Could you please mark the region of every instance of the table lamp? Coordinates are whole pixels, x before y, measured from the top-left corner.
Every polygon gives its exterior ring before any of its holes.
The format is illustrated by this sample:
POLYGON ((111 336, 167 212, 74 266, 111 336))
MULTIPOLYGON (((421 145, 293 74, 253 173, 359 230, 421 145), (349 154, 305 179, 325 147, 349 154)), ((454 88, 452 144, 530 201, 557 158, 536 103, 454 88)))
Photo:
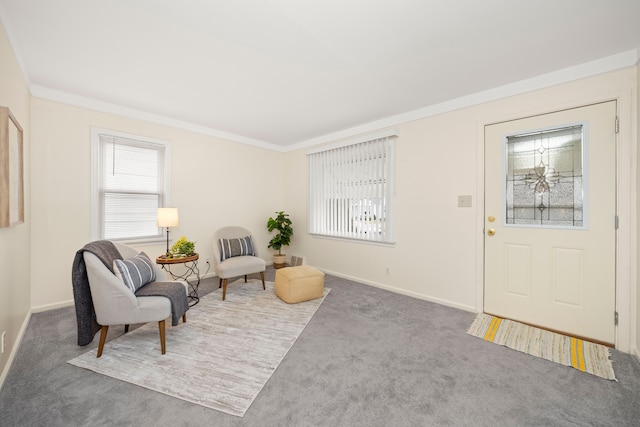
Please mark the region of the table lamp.
POLYGON ((170 257, 169 246, 169 228, 178 226, 179 221, 178 216, 178 208, 158 208, 157 217, 157 227, 166 227, 167 240, 166 253, 166 257, 170 257))

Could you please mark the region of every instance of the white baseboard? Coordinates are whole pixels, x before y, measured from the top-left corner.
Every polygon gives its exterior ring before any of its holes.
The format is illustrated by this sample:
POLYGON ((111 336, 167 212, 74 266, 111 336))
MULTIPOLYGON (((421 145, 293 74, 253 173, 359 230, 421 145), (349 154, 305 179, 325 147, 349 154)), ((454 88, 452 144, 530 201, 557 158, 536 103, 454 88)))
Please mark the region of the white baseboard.
POLYGON ((0 391, 1 391, 5 380, 11 367, 14 360, 19 350, 30 321, 32 311, 29 311, 22 324, 20 329, 16 340, 13 345, 11 353, 10 353, 6 364, 0 376, 0 391))
POLYGON ((632 350, 632 354, 635 355, 638 360, 639 363, 640 361, 640 349, 638 348, 636 348, 632 350))
POLYGON ((66 307, 75 305, 74 304, 74 300, 69 300, 65 301, 49 304, 42 305, 34 307, 31 310, 32 313, 38 313, 60 308, 66 307))
POLYGON ((375 287, 387 290, 396 293, 405 295, 419 299, 424 300, 446 306, 474 313, 478 313, 474 306, 469 306, 438 298, 432 297, 383 284, 362 279, 363 278, 354 277, 337 272, 318 268, 327 274, 328 274, 357 282, 366 284, 375 287))

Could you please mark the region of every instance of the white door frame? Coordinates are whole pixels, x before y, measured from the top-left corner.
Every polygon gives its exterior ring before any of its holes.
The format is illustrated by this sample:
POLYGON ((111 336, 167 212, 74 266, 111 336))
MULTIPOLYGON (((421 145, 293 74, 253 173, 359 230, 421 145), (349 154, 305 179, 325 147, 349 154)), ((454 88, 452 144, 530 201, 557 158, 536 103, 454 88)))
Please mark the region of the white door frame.
POLYGON ((484 187, 484 132, 485 126, 505 121, 512 120, 613 100, 617 101, 619 124, 619 130, 617 138, 617 195, 617 209, 619 224, 616 239, 616 310, 618 314, 618 324, 615 334, 615 348, 624 352, 638 352, 636 336, 637 322, 636 316, 637 312, 637 212, 636 205, 637 148, 634 142, 637 138, 636 117, 636 106, 631 103, 634 98, 631 90, 614 91, 605 89, 606 94, 589 98, 566 100, 560 103, 551 103, 545 107, 524 108, 519 111, 480 118, 477 123, 477 191, 478 197, 477 224, 476 228, 480 234, 477 240, 477 251, 480 255, 477 260, 475 309, 479 312, 483 312, 484 282, 484 187))

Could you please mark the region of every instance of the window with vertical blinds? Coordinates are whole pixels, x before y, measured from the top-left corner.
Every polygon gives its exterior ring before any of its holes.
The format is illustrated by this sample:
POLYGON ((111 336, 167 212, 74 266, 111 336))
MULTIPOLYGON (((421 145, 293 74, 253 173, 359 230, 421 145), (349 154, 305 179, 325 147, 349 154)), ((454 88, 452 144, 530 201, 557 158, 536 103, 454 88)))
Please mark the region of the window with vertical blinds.
POLYGON ((311 234, 386 243, 393 243, 392 222, 394 186, 393 184, 395 132, 388 132, 384 136, 320 151, 309 152, 310 190, 309 229, 311 234))
POLYGON ((156 226, 157 209, 164 206, 166 196, 165 185, 167 146, 162 143, 148 141, 135 137, 129 137, 119 133, 106 131, 96 131, 93 136, 94 152, 94 196, 93 216, 95 220, 93 238, 116 240, 152 240, 163 237, 162 230, 156 226))

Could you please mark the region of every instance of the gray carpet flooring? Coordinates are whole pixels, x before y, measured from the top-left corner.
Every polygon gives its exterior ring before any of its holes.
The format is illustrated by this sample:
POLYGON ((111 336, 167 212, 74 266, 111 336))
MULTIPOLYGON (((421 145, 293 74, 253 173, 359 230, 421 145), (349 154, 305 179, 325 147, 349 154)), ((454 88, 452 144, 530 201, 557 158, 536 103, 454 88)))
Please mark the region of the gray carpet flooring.
MULTIPOLYGON (((87 347, 77 347, 74 309, 70 307, 33 315, 23 341, 0 394, 0 426, 392 426, 640 426, 640 362, 630 355, 613 350, 612 357, 618 382, 606 380, 471 337, 466 332, 474 318, 474 314, 416 299, 328 275, 325 284, 333 289, 243 418, 212 410, 70 365, 66 361, 97 346, 98 337, 87 347)), ((206 279, 200 287, 203 294, 217 287, 217 281, 206 279)), ((122 334, 122 328, 113 327, 108 340, 122 334)), ((266 280, 273 280, 273 270, 268 270, 266 280)))

